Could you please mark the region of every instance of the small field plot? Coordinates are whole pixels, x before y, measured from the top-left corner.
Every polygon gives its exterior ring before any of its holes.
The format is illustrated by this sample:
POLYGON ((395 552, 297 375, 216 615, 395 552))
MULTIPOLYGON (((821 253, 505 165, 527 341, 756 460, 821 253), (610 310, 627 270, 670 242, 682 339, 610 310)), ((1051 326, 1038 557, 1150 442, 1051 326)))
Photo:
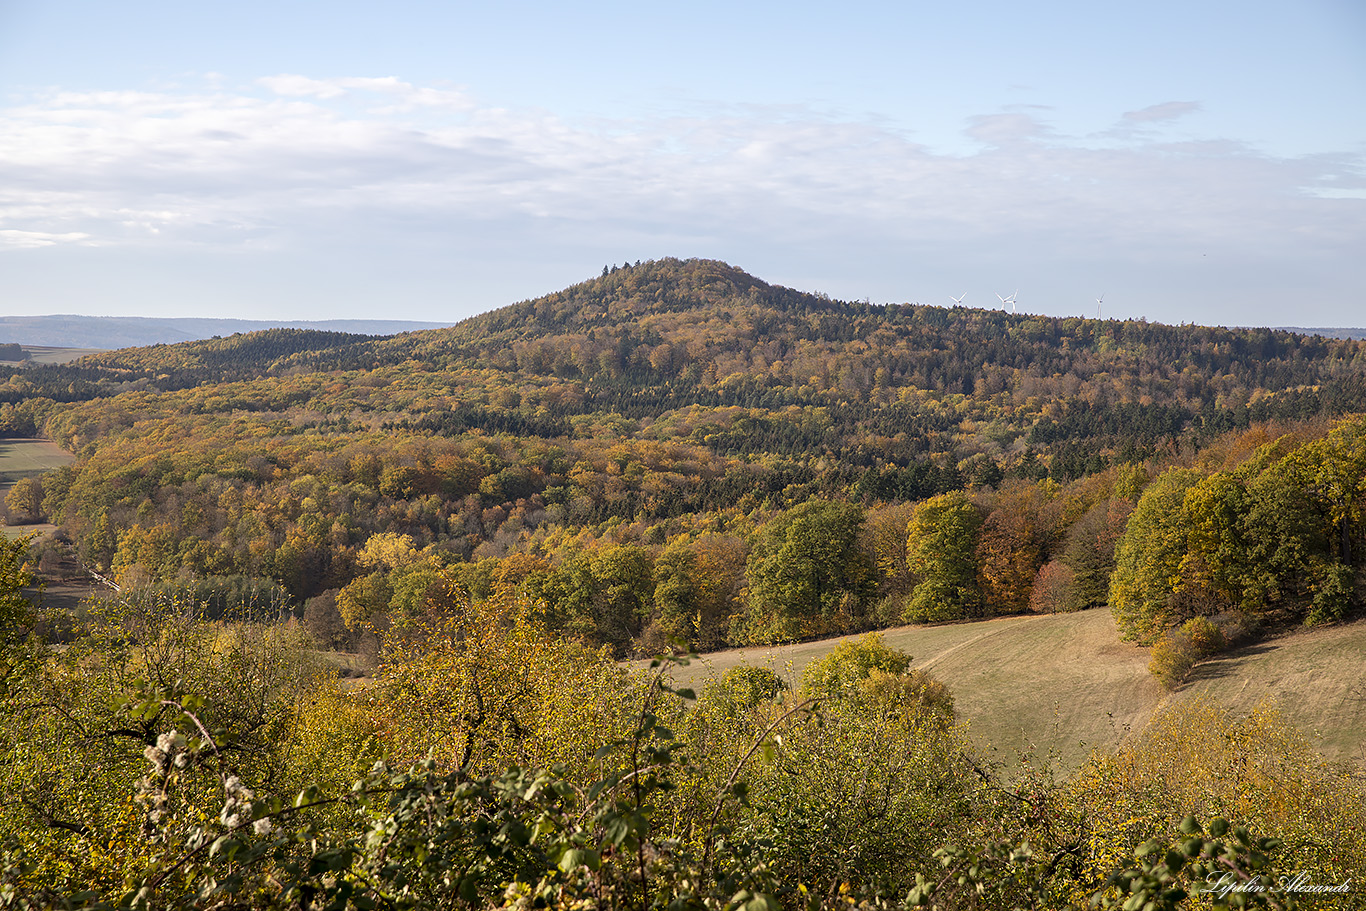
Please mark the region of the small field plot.
POLYGON ((100 352, 108 349, 35 346, 23 345, 24 349, 30 356, 30 362, 38 364, 65 364, 76 360, 86 355, 100 352))
POLYGON ((0 359, 0 365, 13 366, 21 366, 25 364, 64 364, 69 363, 89 354, 97 353, 106 349, 39 346, 21 345, 28 359, 22 361, 6 360, 0 359))
MULTIPOLYGON (((1141 728, 1163 697, 1162 686, 1148 673, 1149 650, 1121 642, 1108 609, 1069 614, 1013 617, 973 623, 893 628, 882 632, 884 642, 912 656, 914 667, 929 671, 952 690, 960 719, 966 721, 972 741, 993 758, 1011 764, 1022 750, 1055 755, 1068 767, 1077 767, 1095 747, 1114 747, 1129 730, 1141 728)), ((829 652, 841 639, 762 649, 734 650, 710 654, 673 673, 678 684, 697 686, 739 664, 770 666, 796 687, 807 664, 829 652)))
POLYGON ((1203 698, 1246 712, 1266 701, 1278 707, 1310 737, 1325 756, 1366 766, 1366 620, 1337 626, 1299 630, 1197 665, 1190 682, 1171 698, 1203 698))
MULTIPOLYGON (((8 525, 0 525, 0 537, 10 540, 28 536, 34 536, 38 538, 42 538, 56 530, 56 526, 46 523, 12 526, 8 525)), ((3 489, 0 489, 0 494, 3 494, 3 489)))
POLYGON ((8 487, 22 478, 37 477, 56 468, 71 464, 75 458, 54 443, 41 440, 7 438, 0 440, 0 488, 8 487))

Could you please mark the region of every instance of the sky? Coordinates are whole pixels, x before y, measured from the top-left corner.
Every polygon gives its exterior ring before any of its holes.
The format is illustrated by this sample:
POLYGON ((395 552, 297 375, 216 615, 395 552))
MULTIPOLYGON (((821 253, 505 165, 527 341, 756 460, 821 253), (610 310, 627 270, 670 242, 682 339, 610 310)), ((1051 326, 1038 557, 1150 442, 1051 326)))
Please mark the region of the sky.
POLYGON ((607 265, 668 257, 721 259, 768 282, 849 300, 995 306, 1015 292, 1018 311, 1225 325, 1366 326, 1366 10, 1359 0, 1148 0, 1144 3, 944 1, 683 3, 235 1, 0 0, 0 316, 54 313, 278 319, 383 318, 451 322, 595 277, 607 265))

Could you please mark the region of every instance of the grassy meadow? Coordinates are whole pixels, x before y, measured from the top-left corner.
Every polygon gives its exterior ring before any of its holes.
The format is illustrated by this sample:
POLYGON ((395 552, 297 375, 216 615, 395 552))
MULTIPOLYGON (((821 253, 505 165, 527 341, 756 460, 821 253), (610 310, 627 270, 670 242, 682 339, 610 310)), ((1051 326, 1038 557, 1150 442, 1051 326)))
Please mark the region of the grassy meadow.
MULTIPOLYGON (((52 442, 42 440, 12 439, 0 439, 0 500, 2 500, 12 486, 21 479, 40 477, 47 472, 74 462, 74 456, 52 442)), ((42 534, 50 531, 55 527, 49 524, 16 526, 0 525, 0 535, 10 539, 35 533, 42 534)))
MULTIPOLYGON (((912 656, 913 667, 927 671, 949 686, 972 741, 994 759, 1010 764, 1021 751, 1055 756, 1064 768, 1077 769, 1095 748, 1114 748, 1131 732, 1138 732, 1164 703, 1204 697, 1244 714, 1265 701, 1283 708, 1329 759, 1366 761, 1366 712, 1360 711, 1366 682, 1366 622, 1292 632, 1199 664, 1189 683, 1169 694, 1148 670, 1149 650, 1120 640, 1110 611, 1098 609, 1075 613, 1016 617, 938 626, 907 626, 883 631, 884 642, 912 656)), ((842 639, 760 649, 737 649, 709 654, 673 672, 678 684, 698 686, 740 664, 771 667, 796 687, 807 664, 828 654, 842 639)))
POLYGON ((6 487, 23 478, 38 477, 47 472, 75 461, 75 457, 56 444, 45 440, 21 439, 0 439, 0 486, 6 487))

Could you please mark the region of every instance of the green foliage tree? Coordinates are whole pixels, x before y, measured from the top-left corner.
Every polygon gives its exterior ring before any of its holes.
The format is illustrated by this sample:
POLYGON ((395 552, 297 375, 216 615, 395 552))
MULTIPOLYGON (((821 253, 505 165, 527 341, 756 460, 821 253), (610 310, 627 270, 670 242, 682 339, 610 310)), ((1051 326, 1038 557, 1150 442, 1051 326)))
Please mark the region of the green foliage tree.
POLYGON ((528 594, 543 603, 543 619, 551 627, 596 645, 607 645, 619 656, 627 654, 644 627, 653 605, 655 577, 653 557, 641 546, 608 544, 577 554, 552 570, 533 573, 527 580, 528 594))
POLYGON ((29 565, 29 550, 32 540, 31 536, 10 539, 0 535, 0 687, 4 686, 6 679, 13 670, 11 651, 28 635, 33 619, 33 605, 24 594, 24 590, 37 582, 29 565))
POLYGON ((337 593, 336 607, 345 626, 354 632, 361 629, 374 618, 380 617, 387 613, 394 594, 389 574, 377 571, 358 577, 337 593))
POLYGON ((751 642, 773 642, 811 637, 850 628, 861 621, 866 602, 875 590, 871 562, 858 541, 865 513, 856 505, 812 500, 786 511, 763 528, 746 564, 750 593, 743 637, 751 642))
POLYGON ((660 632, 668 639, 680 641, 690 648, 696 647, 703 599, 702 584, 699 574, 697 555, 688 545, 680 543, 666 548, 654 562, 654 602, 660 632))
POLYGON ((962 492, 953 492, 930 498, 917 507, 908 527, 907 565, 918 581, 906 606, 905 619, 910 622, 930 622, 962 619, 982 616, 985 610, 977 583, 977 567, 974 557, 983 520, 980 510, 962 492))
POLYGON ((1108 598, 1110 578, 1115 568, 1115 550, 1128 522, 1133 506, 1127 499, 1117 497, 1096 504, 1069 527, 1064 543, 1061 558, 1074 574, 1072 597, 1078 607, 1088 607, 1105 604, 1108 598))
POLYGON ((1201 481, 1200 473, 1190 469, 1170 469, 1162 474, 1145 489, 1116 548, 1116 568, 1111 580, 1109 600, 1123 638, 1148 643, 1181 618, 1172 616, 1170 600, 1173 589, 1180 579, 1182 563, 1186 557, 1189 522, 1183 506, 1187 491, 1201 481))
POLYGON ((35 478, 22 478, 14 484, 5 496, 5 506, 9 513, 8 518, 9 524, 19 525, 44 521, 43 502, 44 496, 42 482, 35 478))
POLYGON ((36 581, 29 565, 29 547, 33 542, 33 537, 29 537, 15 538, 0 537, 0 635, 10 638, 18 633, 29 620, 33 607, 22 592, 36 581))

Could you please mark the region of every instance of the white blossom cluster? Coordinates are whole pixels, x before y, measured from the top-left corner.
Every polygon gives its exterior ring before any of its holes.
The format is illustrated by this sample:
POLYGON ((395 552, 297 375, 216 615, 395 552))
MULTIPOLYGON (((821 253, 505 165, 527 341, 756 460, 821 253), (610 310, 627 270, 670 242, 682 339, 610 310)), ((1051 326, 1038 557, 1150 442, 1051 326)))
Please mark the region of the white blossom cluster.
MULTIPOLYGON (((239 777, 233 773, 224 780, 225 802, 219 821, 230 829, 239 827, 251 819, 254 814, 252 803, 255 794, 244 785, 239 777)), ((256 819, 252 824, 253 831, 258 835, 265 835, 271 833, 273 826, 268 818, 256 819)))
POLYGON ((166 774, 170 767, 183 768, 187 766, 190 758, 185 737, 174 729, 159 736, 155 745, 146 747, 143 754, 160 774, 166 774))
POLYGON ((137 782, 137 799, 149 807, 144 826, 148 835, 154 834, 156 826, 164 820, 168 812, 169 796, 167 792, 168 779, 176 769, 183 769, 189 764, 190 758, 186 738, 174 729, 159 736, 155 744, 145 747, 144 755, 153 768, 137 782))

